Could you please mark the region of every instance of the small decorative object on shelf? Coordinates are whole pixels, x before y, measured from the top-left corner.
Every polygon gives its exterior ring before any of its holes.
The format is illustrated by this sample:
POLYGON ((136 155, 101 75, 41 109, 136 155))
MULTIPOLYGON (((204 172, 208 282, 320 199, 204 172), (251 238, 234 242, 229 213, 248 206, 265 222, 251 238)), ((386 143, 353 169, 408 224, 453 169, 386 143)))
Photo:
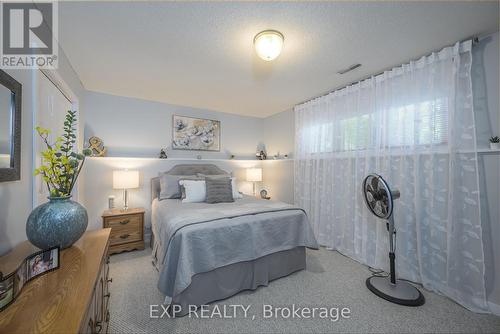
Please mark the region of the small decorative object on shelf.
POLYGON ((42 163, 40 167, 35 169, 34 175, 40 175, 46 184, 49 191, 49 201, 35 208, 29 216, 26 225, 26 233, 29 240, 32 244, 41 249, 48 249, 59 245, 62 250, 73 245, 84 233, 88 224, 88 217, 86 209, 78 203, 71 200, 72 192, 85 161, 85 157, 91 154, 91 149, 84 149, 82 153, 75 152, 76 137, 75 133, 76 119, 76 112, 69 110, 65 118, 63 135, 55 139, 55 142, 49 142, 50 130, 36 127, 38 133, 47 147, 45 151, 41 152, 42 158, 42 163))
POLYGON ((261 150, 256 153, 256 158, 260 160, 265 160, 267 159, 267 155, 265 151, 261 150))
POLYGON ((285 154, 284 157, 284 159, 288 159, 288 154, 285 154))
POLYGON ((25 284, 31 280, 41 275, 57 269, 59 268, 60 258, 59 251, 59 247, 55 247, 50 249, 40 251, 30 255, 24 259, 15 271, 5 276, 0 275, 0 311, 4 309, 13 302, 20 293, 25 284))
POLYGON ((110 210, 115 208, 115 197, 114 195, 110 195, 108 198, 108 209, 110 210))
POLYGON ((490 143, 490 148, 493 149, 500 149, 500 137, 496 136, 494 136, 489 139, 490 143))
POLYGON ((256 158, 259 160, 265 160, 267 159, 267 155, 265 145, 261 143, 257 145, 256 158))
POLYGON ((102 157, 106 156, 107 150, 104 146, 102 141, 99 137, 93 136, 89 138, 88 150, 89 149, 90 149, 93 157, 102 157))
POLYGON ((197 155, 196 159, 197 158, 199 160, 203 159, 202 158, 202 156, 201 155, 197 155))
POLYGON ((260 195, 262 199, 271 200, 269 199, 272 197, 268 196, 268 194, 267 190, 263 189, 260 191, 260 195))
POLYGON ((168 157, 166 153, 166 149, 163 149, 163 147, 160 151, 159 156, 160 159, 167 159, 168 157))
POLYGON ((225 150, 225 154, 227 155, 228 159, 233 160, 235 157, 236 156, 229 151, 230 150, 225 150))

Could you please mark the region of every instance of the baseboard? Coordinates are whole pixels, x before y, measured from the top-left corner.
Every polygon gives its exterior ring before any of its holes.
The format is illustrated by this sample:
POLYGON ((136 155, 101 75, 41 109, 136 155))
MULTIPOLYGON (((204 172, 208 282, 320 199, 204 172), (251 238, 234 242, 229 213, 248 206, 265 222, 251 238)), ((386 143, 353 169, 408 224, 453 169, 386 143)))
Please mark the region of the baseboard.
POLYGON ((488 301, 488 303, 491 313, 496 315, 500 316, 500 305, 492 302, 490 301, 488 301))

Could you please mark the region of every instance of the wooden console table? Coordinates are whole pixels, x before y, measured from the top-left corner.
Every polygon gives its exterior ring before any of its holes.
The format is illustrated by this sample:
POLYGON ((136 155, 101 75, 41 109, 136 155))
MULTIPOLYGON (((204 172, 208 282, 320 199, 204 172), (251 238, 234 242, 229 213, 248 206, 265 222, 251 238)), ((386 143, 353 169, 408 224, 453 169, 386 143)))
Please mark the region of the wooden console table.
MULTIPOLYGON (((87 232, 71 247, 60 252, 60 268, 34 279, 26 284, 15 301, 0 313, 0 333, 106 333, 109 321, 109 314, 108 307, 110 296, 108 289, 109 276, 108 257, 109 240, 111 228, 87 232)), ((0 271, 6 274, 14 271, 24 258, 38 249, 26 241, 16 247, 8 254, 0 258, 0 271)))

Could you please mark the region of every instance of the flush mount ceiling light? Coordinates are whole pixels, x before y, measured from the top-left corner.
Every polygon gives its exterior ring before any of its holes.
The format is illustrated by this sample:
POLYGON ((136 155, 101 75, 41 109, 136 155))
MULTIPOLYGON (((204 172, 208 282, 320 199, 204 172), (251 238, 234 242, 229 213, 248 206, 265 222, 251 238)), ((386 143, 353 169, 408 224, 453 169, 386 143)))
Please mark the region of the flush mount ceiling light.
POLYGON ((266 61, 271 61, 277 58, 280 54, 283 48, 284 40, 284 36, 279 31, 273 30, 266 30, 257 34, 254 38, 254 44, 257 55, 261 58, 266 61))

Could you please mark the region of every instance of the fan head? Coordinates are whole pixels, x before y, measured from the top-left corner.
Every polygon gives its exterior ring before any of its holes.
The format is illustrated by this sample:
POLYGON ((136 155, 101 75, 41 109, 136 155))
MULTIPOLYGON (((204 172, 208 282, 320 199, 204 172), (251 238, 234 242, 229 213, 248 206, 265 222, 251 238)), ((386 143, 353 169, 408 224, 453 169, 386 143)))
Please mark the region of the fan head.
POLYGON ((393 200, 399 197, 399 191, 395 190, 391 191, 386 181, 379 174, 369 174, 363 182, 363 193, 366 205, 373 214, 382 219, 389 219, 393 212, 393 200))

